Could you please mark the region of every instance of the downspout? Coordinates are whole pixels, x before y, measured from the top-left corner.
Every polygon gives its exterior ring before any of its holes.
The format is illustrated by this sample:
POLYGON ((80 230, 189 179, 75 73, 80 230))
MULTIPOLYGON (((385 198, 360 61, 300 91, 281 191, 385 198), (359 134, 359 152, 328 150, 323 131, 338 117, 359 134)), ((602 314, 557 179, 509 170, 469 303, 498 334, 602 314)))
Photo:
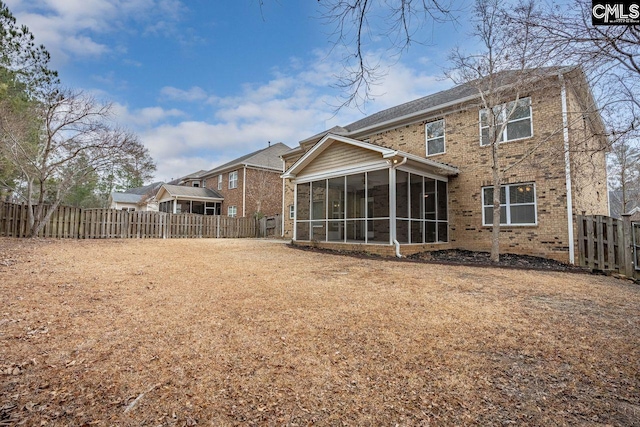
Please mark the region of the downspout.
MULTIPOLYGON (((395 246, 396 258, 402 258, 400 251, 400 244, 396 237, 396 202, 394 196, 394 202, 391 208, 393 223, 392 227, 393 233, 393 243, 395 246)), ((392 174, 393 178, 393 190, 395 195, 395 185, 396 181, 395 176, 396 178, 395 170, 399 167, 403 165, 407 162, 407 157, 404 157, 400 163, 395 163, 398 161, 394 158, 391 168, 393 172, 392 174)))
MULTIPOLYGON (((282 178, 282 209, 281 230, 281 236, 279 237, 284 237, 285 221, 285 211, 286 213, 285 206, 285 180, 286 179, 282 178)), ((281 158, 283 165, 283 172, 284 174, 286 164, 284 159, 281 158)))
POLYGON ((562 116, 563 124, 564 153, 565 167, 565 174, 567 197, 567 220, 568 230, 569 252, 569 260, 571 264, 575 264, 575 249, 573 223, 572 194, 570 155, 569 151, 570 147, 569 140, 568 117, 566 87, 564 78, 562 74, 558 74, 561 85, 562 116))
POLYGON ((243 205, 242 216, 245 217, 246 215, 246 168, 247 170, 246 164, 243 168, 243 182, 242 187, 243 187, 242 191, 243 191, 242 201, 243 205))

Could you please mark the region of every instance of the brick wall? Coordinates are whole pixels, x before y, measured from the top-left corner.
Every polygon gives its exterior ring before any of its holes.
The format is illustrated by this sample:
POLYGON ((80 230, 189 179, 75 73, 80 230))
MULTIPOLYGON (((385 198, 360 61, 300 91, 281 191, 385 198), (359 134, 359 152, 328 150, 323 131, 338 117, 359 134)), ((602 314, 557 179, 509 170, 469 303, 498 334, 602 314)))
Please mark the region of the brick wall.
MULTIPOLYGON (((257 210, 258 202, 260 202, 263 214, 269 216, 281 213, 282 201, 282 179, 280 178, 281 172, 275 172, 246 168, 246 190, 245 199, 246 203, 245 216, 253 216, 257 210)), ((243 188, 245 176, 244 172, 244 168, 238 168, 238 184, 236 188, 229 189, 229 174, 232 170, 223 173, 222 189, 218 190, 218 174, 207 179, 205 183, 206 187, 216 191, 224 197, 221 210, 222 215, 227 215, 229 206, 237 206, 237 217, 243 216, 243 188)))
POLYGON ((246 216, 252 216, 259 210, 266 216, 270 216, 282 213, 282 179, 280 178, 281 172, 274 172, 250 168, 246 169, 246 216))
MULTIPOLYGON (((503 174, 503 184, 530 183, 535 185, 537 208, 537 226, 501 226, 501 251, 542 256, 568 262, 568 236, 562 107, 559 80, 551 79, 525 93, 521 97, 530 96, 532 105, 533 137, 504 143, 499 146, 499 160, 501 167, 509 169, 503 174)), ((429 159, 450 164, 460 169, 460 174, 449 179, 449 219, 450 247, 473 250, 491 250, 491 227, 482 225, 482 187, 492 185, 491 161, 491 148, 480 146, 479 105, 466 105, 456 111, 444 115, 428 117, 419 122, 367 136, 371 143, 404 151, 421 157, 425 157, 425 122, 445 118, 445 153, 432 156, 429 159)), ((593 160, 590 168, 573 167, 573 179, 574 211, 585 210, 590 213, 606 213, 606 175, 603 155, 593 160)), ((576 126, 572 127, 570 135, 573 142, 580 133, 586 144, 595 144, 589 132, 576 126)), ((293 186, 287 181, 285 195, 285 207, 293 203, 293 186)), ((293 224, 286 216, 285 235, 291 237, 293 224)), ((575 100, 570 100, 572 111, 577 113, 579 109, 575 100)), ((585 155, 579 154, 572 158, 577 164, 585 155)), ((287 168, 296 160, 287 161, 287 168)))
POLYGON ((232 170, 223 173, 222 189, 218 190, 218 174, 207 179, 205 185, 206 187, 216 191, 224 197, 221 209, 221 215, 227 215, 229 206, 237 206, 237 217, 242 217, 243 199, 242 189, 243 181, 243 168, 237 169, 238 175, 238 183, 237 188, 229 189, 229 173, 234 171, 232 170))

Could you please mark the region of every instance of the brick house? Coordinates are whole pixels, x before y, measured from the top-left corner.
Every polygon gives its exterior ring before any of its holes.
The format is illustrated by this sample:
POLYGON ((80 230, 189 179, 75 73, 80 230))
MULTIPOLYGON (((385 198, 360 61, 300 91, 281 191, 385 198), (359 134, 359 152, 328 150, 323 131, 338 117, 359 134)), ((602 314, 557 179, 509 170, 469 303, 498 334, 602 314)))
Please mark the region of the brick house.
MULTIPOLYGON (((469 83, 379 112, 343 127, 336 127, 300 142, 299 146, 285 154, 284 234, 298 244, 349 250, 361 250, 389 255, 450 248, 489 251, 491 246, 492 198, 491 149, 487 139, 486 114, 480 106, 478 89, 469 83)), ((584 76, 577 67, 550 70, 531 84, 517 101, 505 91, 504 105, 510 110, 515 105, 515 114, 509 117, 499 147, 500 165, 510 167, 502 176, 501 252, 536 255, 573 263, 576 240, 575 215, 584 211, 593 214, 608 214, 608 207, 603 126, 584 76)), ((510 86, 507 72, 503 75, 504 89, 510 86)))
POLYGON ((283 181, 280 177, 284 169, 281 155, 292 149, 283 143, 276 143, 233 160, 211 170, 198 174, 198 179, 203 187, 214 191, 222 197, 221 210, 222 215, 245 217, 254 215, 259 212, 264 215, 269 216, 281 213, 282 207, 283 181))
POLYGON ((157 192, 156 197, 160 211, 172 213, 192 213, 208 215, 251 216, 259 212, 267 216, 279 214, 282 209, 283 182, 280 176, 283 171, 283 162, 280 156, 292 149, 281 143, 276 143, 233 160, 211 170, 201 170, 164 184, 157 192))

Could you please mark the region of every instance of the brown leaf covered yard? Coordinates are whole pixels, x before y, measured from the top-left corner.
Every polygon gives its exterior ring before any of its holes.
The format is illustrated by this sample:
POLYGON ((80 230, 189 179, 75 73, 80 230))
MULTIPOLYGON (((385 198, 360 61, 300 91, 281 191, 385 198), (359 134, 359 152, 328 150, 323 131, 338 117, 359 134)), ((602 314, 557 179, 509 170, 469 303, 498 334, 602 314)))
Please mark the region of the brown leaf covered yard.
POLYGON ((359 258, 297 250, 283 244, 256 240, 148 240, 58 241, 0 239, 0 425, 147 425, 151 426, 232 425, 640 425, 640 286, 605 276, 441 265, 359 258))

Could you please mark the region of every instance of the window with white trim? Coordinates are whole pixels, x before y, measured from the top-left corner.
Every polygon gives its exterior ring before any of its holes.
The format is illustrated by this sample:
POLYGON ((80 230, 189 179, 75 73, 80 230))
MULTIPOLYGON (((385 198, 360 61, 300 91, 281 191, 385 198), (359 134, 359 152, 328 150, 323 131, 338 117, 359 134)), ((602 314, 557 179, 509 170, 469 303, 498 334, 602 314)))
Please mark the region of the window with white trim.
POLYGON ((429 156, 436 154, 445 153, 445 123, 444 119, 440 119, 432 122, 426 123, 425 127, 426 141, 426 155, 429 156))
POLYGON ((234 171, 229 173, 229 184, 228 188, 230 189, 237 188, 238 182, 238 171, 234 171))
POLYGON ((294 219, 295 217, 295 208, 293 204, 291 205, 289 205, 289 219, 294 219))
MULTIPOLYGON (((496 106, 492 109, 495 117, 495 127, 498 132, 506 121, 506 125, 500 134, 496 138, 497 142, 504 142, 527 138, 533 136, 531 104, 531 97, 526 97, 518 100, 496 106)), ((489 130, 489 118, 488 109, 483 109, 479 111, 480 123, 480 142, 481 146, 490 145, 489 130)))
MULTIPOLYGON (((500 221, 501 225, 537 225, 537 209, 535 183, 524 183, 522 184, 513 184, 501 186, 500 197, 500 221)), ((483 223, 484 227, 493 225, 493 187, 482 187, 483 223)))
POLYGON ((223 179, 223 175, 221 174, 219 175, 218 176, 218 181, 217 188, 218 190, 222 190, 223 179))
POLYGON ((236 217, 237 215, 237 207, 235 206, 229 206, 228 209, 228 216, 231 217, 236 217))

